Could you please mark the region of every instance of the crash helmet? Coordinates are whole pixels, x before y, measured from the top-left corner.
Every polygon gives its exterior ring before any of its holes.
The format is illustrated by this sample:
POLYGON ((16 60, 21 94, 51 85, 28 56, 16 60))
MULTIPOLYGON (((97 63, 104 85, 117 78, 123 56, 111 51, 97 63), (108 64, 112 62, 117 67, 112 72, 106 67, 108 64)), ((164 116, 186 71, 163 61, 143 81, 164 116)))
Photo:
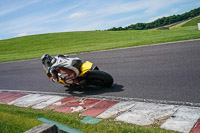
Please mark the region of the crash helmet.
POLYGON ((51 61, 53 59, 52 56, 51 56, 48 54, 44 54, 41 58, 42 64, 46 67, 50 67, 51 61))

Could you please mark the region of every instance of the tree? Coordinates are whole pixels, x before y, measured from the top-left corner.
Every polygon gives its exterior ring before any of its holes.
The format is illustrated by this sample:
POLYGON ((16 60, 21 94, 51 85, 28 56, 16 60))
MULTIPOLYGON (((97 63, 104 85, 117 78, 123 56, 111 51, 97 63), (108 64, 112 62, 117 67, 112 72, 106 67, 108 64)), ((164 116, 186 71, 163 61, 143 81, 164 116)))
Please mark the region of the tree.
POLYGON ((150 23, 142 23, 132 24, 128 26, 123 28, 124 27, 117 27, 119 28, 114 27, 110 29, 107 30, 111 31, 109 30, 113 31, 128 30, 141 30, 155 28, 163 26, 177 22, 189 19, 190 18, 200 15, 200 7, 195 9, 194 9, 188 12, 184 13, 180 15, 174 15, 167 17, 160 18, 150 23))

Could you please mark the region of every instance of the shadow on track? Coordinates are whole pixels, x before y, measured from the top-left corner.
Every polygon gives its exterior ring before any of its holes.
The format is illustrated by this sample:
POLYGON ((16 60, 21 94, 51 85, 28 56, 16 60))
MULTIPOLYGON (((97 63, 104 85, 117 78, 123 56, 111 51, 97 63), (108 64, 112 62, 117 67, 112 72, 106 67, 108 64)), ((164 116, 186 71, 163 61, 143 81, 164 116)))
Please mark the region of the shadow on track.
POLYGON ((113 84, 114 85, 110 88, 93 87, 79 88, 70 88, 66 86, 66 88, 69 88, 65 90, 67 91, 65 92, 67 92, 73 96, 78 96, 93 95, 98 95, 103 93, 107 93, 118 92, 124 91, 123 87, 124 87, 123 85, 113 84))

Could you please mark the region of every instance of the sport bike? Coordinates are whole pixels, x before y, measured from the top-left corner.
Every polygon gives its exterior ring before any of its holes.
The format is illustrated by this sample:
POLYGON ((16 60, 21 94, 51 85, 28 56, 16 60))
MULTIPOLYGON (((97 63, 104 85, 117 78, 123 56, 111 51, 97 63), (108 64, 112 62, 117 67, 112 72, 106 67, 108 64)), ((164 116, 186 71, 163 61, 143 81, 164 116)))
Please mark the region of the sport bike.
MULTIPOLYGON (((81 65, 80 70, 80 74, 74 79, 73 80, 77 82, 69 83, 65 82, 65 78, 61 78, 63 77, 62 73, 58 73, 58 82, 64 84, 65 86, 72 87, 78 87, 82 88, 90 86, 103 87, 111 87, 113 83, 113 77, 109 74, 103 71, 99 70, 100 69, 96 66, 97 67, 93 67, 93 63, 88 61, 87 61, 81 65)), ((48 72, 45 68, 46 72, 47 74, 48 72)))

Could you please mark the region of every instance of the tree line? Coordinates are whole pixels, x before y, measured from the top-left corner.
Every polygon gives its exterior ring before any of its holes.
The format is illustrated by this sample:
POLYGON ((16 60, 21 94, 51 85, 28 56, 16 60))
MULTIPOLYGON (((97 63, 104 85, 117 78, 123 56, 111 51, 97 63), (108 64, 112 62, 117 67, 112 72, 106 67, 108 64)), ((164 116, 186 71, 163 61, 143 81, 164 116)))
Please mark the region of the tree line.
POLYGON ((167 17, 163 17, 152 22, 148 23, 142 23, 132 24, 126 27, 114 27, 110 29, 107 30, 109 31, 113 31, 130 30, 143 30, 155 28, 167 25, 178 22, 186 20, 197 16, 200 15, 200 7, 195 9, 194 9, 188 12, 184 13, 180 15, 175 15, 167 17))

